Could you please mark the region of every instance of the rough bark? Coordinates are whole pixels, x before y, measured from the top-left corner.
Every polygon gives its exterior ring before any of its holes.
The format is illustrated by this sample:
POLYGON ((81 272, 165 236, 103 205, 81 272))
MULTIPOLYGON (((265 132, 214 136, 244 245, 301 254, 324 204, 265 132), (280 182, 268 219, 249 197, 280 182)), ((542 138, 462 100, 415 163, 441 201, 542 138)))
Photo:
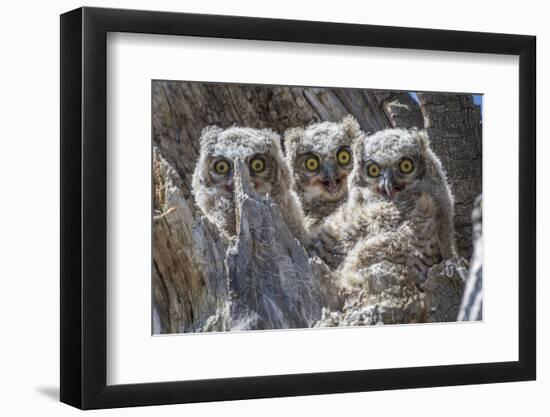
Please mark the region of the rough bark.
POLYGON ((392 126, 373 91, 337 88, 329 89, 322 88, 217 84, 186 82, 155 81, 152 85, 153 119, 153 142, 173 164, 183 180, 183 192, 188 195, 190 188, 190 179, 199 151, 198 139, 203 128, 213 124, 224 128, 234 125, 262 128, 270 128, 280 133, 291 127, 301 126, 324 120, 339 121, 348 114, 354 115, 364 130, 372 132, 392 126))
POLYGON ((162 81, 153 83, 154 202, 153 247, 153 333, 160 333, 306 327, 325 325, 375 324, 381 322, 449 321, 456 319, 464 282, 464 262, 460 260, 434 266, 423 283, 405 280, 396 284, 389 280, 387 288, 381 290, 382 298, 363 293, 348 297, 345 306, 331 272, 320 259, 309 259, 300 245, 291 236, 275 204, 268 198, 260 197, 251 191, 245 167, 237 170, 235 181, 238 185, 236 195, 238 236, 225 247, 215 227, 204 218, 193 202, 190 191, 192 174, 199 152, 198 139, 203 128, 212 124, 227 127, 235 124, 259 128, 268 127, 281 133, 287 128, 324 120, 337 121, 349 113, 357 118, 363 130, 372 132, 389 127, 429 127, 432 138, 432 145, 447 170, 457 202, 456 230, 460 253, 469 257, 470 240, 469 206, 481 183, 481 139, 479 110, 466 95, 418 94, 420 105, 407 93, 363 90, 229 85, 162 81))
POLYGON ((369 279, 370 285, 361 289, 346 293, 343 308, 336 310, 324 309, 321 320, 315 325, 319 327, 336 327, 366 325, 393 324, 402 324, 455 321, 462 297, 466 275, 465 260, 457 258, 445 261, 433 267, 428 271, 427 278, 423 278, 409 270, 397 266, 387 269, 388 275, 378 276, 374 283, 369 279))
POLYGON ((482 195, 476 199, 474 206, 474 210, 472 214, 474 250, 470 265, 470 268, 458 319, 462 321, 482 320, 483 302, 483 287, 482 283, 483 263, 483 247, 482 224, 482 195))
POLYGON ((269 196, 261 197, 252 190, 246 165, 241 162, 236 165, 235 179, 236 189, 237 225, 238 233, 237 237, 229 248, 226 260, 231 295, 229 328, 233 330, 260 329, 308 328, 320 319, 322 307, 329 304, 330 290, 326 281, 322 284, 323 279, 314 265, 317 261, 309 258, 305 250, 289 231, 278 209, 269 196))
POLYGON ((455 226, 459 253, 463 256, 468 257, 472 255, 472 228, 470 218, 476 196, 481 193, 482 181, 482 160, 481 119, 480 108, 474 104, 472 95, 462 94, 417 93, 425 121, 425 126, 428 130, 431 138, 431 147, 441 160, 447 173, 450 184, 455 197, 455 226))
POLYGON ((155 215, 153 221, 153 302, 158 320, 153 320, 157 327, 153 329, 155 333, 170 333, 190 331, 199 331, 205 326, 212 315, 225 308, 227 293, 223 261, 226 250, 215 226, 194 209, 193 202, 185 198, 181 190, 182 182, 178 174, 162 156, 158 149, 154 149, 153 160, 154 205, 155 215))
POLYGON ((397 281, 394 276, 382 281, 376 292, 348 295, 345 307, 332 272, 317 258, 309 258, 303 247, 292 237, 277 207, 270 198, 257 195, 251 188, 247 166, 236 160, 235 182, 236 186, 235 198, 238 235, 225 248, 216 228, 194 209, 191 202, 184 198, 180 191, 181 183, 179 176, 157 149, 154 149, 154 190, 155 199, 153 268, 154 312, 155 333, 167 333, 263 329, 303 328, 315 326, 344 326, 387 323, 407 323, 455 320, 462 295, 464 277, 458 263, 449 261, 431 268, 425 282, 418 285, 415 277, 406 274, 397 281))
POLYGON ((467 275, 467 267, 468 263, 463 257, 451 260, 447 260, 431 268, 428 273, 428 277, 421 287, 425 294, 425 298, 428 322, 444 322, 455 321, 458 315, 467 275))
POLYGON ((295 87, 161 81, 155 81, 152 86, 153 116, 153 141, 170 161, 182 179, 182 193, 190 196, 190 180, 199 151, 198 138, 203 128, 212 124, 224 127, 235 125, 263 128, 267 127, 282 133, 288 128, 320 121, 338 121, 348 114, 355 116, 364 131, 371 132, 390 127, 428 127, 432 138, 432 147, 441 160, 447 172, 456 200, 455 226, 459 251, 462 256, 469 257, 472 251, 470 216, 473 200, 481 191, 481 117, 479 107, 474 104, 470 94, 418 93, 419 104, 406 92, 333 88, 295 87))
POLYGON ((311 327, 320 318, 323 305, 338 308, 339 299, 328 269, 318 258, 309 258, 305 250, 290 233, 277 207, 269 197, 261 197, 252 191, 247 167, 238 161, 235 174, 236 194, 237 237, 225 248, 216 228, 191 207, 191 203, 181 195, 179 176, 158 151, 154 149, 154 177, 155 199, 153 270, 154 308, 154 333, 160 333, 297 328, 311 327))
POLYGON ((417 102, 413 99, 409 93, 405 92, 379 91, 374 93, 376 97, 380 107, 383 111, 393 127, 410 129, 415 127, 421 129, 424 127, 424 119, 420 108, 417 102))

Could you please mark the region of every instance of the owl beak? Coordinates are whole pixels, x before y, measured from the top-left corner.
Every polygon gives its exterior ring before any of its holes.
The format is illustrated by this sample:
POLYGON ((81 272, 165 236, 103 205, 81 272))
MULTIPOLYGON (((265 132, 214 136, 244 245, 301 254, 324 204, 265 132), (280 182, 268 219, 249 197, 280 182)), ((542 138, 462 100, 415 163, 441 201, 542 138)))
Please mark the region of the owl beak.
POLYGON ((393 200, 398 190, 395 180, 395 175, 391 169, 384 169, 380 177, 378 184, 378 188, 381 193, 385 195, 388 199, 393 200))
POLYGON ((335 167, 331 164, 327 163, 323 168, 321 175, 321 183, 324 188, 331 194, 335 195, 340 191, 341 180, 337 178, 336 173, 335 167))

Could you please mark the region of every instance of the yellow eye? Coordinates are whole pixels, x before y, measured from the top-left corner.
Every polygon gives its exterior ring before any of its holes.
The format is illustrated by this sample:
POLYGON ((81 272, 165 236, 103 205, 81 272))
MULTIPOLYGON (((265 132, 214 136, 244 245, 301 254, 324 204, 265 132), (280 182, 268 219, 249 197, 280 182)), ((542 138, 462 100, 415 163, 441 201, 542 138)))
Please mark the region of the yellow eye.
POLYGON ((377 177, 379 176, 381 171, 380 167, 376 164, 375 163, 371 163, 367 168, 367 172, 370 177, 377 177))
POLYGON ((342 165, 348 165, 351 161, 352 157, 350 151, 345 148, 341 148, 337 153, 337 159, 339 164, 342 165))
POLYGON ((265 162, 262 158, 256 157, 251 160, 249 165, 251 170, 256 173, 259 173, 264 171, 265 167, 265 162))
POLYGON ((399 164, 399 168, 400 172, 404 174, 408 174, 412 172, 414 169, 414 165, 412 160, 408 158, 403 158, 399 164))
POLYGON ((228 161, 222 159, 222 160, 217 161, 214 166, 215 170, 218 174, 225 174, 229 171, 230 167, 230 165, 228 161))
POLYGON ((313 156, 310 156, 306 159, 304 164, 306 169, 309 171, 317 171, 319 167, 319 159, 315 156, 311 155, 313 156))

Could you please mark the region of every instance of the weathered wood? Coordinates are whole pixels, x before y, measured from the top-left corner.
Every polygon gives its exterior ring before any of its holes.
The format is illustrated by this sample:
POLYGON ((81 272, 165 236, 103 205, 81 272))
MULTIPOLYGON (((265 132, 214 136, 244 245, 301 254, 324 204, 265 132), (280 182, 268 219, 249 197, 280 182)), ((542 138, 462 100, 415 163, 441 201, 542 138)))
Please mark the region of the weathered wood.
POLYGON ((429 132, 431 140, 431 147, 440 159, 447 173, 449 182, 455 198, 455 228, 459 253, 463 256, 469 258, 472 253, 472 229, 470 217, 476 196, 481 193, 482 181, 482 157, 481 120, 480 107, 474 104, 472 95, 465 94, 417 93, 425 121, 425 125, 429 132))
POLYGON ((373 132, 390 127, 428 127, 432 141, 432 148, 441 160, 447 172, 456 200, 455 226, 459 251, 462 256, 469 257, 472 251, 470 216, 474 197, 481 192, 481 112, 469 94, 417 93, 420 105, 406 92, 395 92, 384 90, 274 86, 162 81, 155 81, 152 85, 153 117, 153 141, 173 165, 182 178, 182 193, 190 195, 190 180, 199 151, 198 139, 203 128, 214 123, 224 128, 235 125, 263 128, 270 128, 281 133, 291 127, 301 126, 320 121, 340 121, 346 114, 352 114, 365 132, 373 132))
POLYGON ((289 231, 278 209, 269 196, 263 197, 256 194, 251 187, 247 166, 240 161, 235 162, 235 194, 237 213, 237 237, 229 248, 226 260, 231 295, 229 328, 233 330, 299 328, 311 327, 321 316, 322 305, 326 305, 326 289, 321 284, 321 278, 304 249, 289 231))
POLYGON ((377 263, 364 273, 371 274, 368 287, 344 292, 344 307, 339 310, 324 309, 321 320, 317 323, 315 327, 336 327, 387 324, 402 324, 456 321, 457 315, 463 292, 466 274, 463 259, 446 260, 428 270, 427 278, 422 278, 419 274, 415 274, 403 267, 386 263, 382 269, 377 263), (380 270, 386 270, 386 274, 380 275, 380 270))
POLYGON ((467 275, 467 268, 468 262, 463 258, 456 258, 458 259, 447 260, 431 268, 428 273, 428 279, 420 286, 425 294, 425 298, 428 322, 443 322, 456 321, 464 290, 465 283, 467 275))
POLYGON ((200 331, 217 311, 224 309, 227 301, 227 291, 224 266, 223 262, 226 250, 216 228, 193 207, 193 202, 185 198, 181 190, 182 185, 179 175, 162 156, 158 149, 154 149, 153 157, 155 208, 156 214, 153 221, 153 301, 158 320, 153 322, 161 327, 152 330, 156 333, 167 333, 200 331))
POLYGON ((199 152, 198 139, 203 128, 214 123, 225 128, 234 124, 259 128, 267 127, 282 132, 288 128, 325 120, 338 121, 347 114, 355 115, 364 131, 372 132, 388 127, 429 127, 434 148, 448 172, 451 185, 457 199, 457 241, 462 254, 467 254, 470 243, 468 205, 474 192, 481 183, 481 138, 479 110, 467 95, 434 95, 419 93, 420 106, 408 93, 354 89, 237 85, 161 81, 153 83, 154 202, 153 249, 153 331, 157 333, 308 327, 315 325, 342 325, 455 320, 462 291, 464 275, 463 261, 454 261, 453 265, 437 265, 430 270, 424 283, 407 278, 400 281, 392 277, 380 283, 379 294, 358 293, 346 298, 346 305, 342 304, 343 292, 336 287, 334 275, 321 260, 308 258, 303 249, 290 235, 276 205, 268 198, 256 195, 250 188, 246 167, 240 166, 235 175, 238 235, 226 248, 215 227, 204 218, 193 202, 190 191, 191 177, 199 152))
POLYGON ((183 179, 183 193, 188 194, 190 190, 190 180, 199 152, 198 139, 203 128, 213 124, 225 128, 235 125, 257 128, 269 128, 281 133, 290 128, 326 120, 338 122, 348 114, 354 115, 364 130, 372 132, 392 126, 377 100, 373 91, 337 88, 332 89, 305 87, 272 86, 160 81, 156 81, 152 83, 153 127, 153 141, 170 161, 183 179))
POLYGON ((374 93, 381 108, 391 123, 392 127, 409 129, 415 127, 421 129, 424 127, 424 119, 420 108, 417 102, 413 99, 409 93, 405 92, 380 91, 374 93))
POLYGON ((480 194, 474 204, 474 209, 472 214, 474 249, 473 255, 471 260, 469 273, 459 314, 458 320, 463 321, 482 320, 483 304, 483 247, 482 224, 482 197, 480 194))
POLYGON ((192 204, 181 195, 179 176, 155 148, 154 153, 154 173, 155 199, 153 273, 155 333, 163 333, 263 329, 299 328, 310 327, 320 319, 323 306, 338 307, 339 298, 328 268, 317 258, 309 258, 305 250, 289 231, 276 205, 269 196, 261 197, 252 190, 247 166, 236 160, 235 182, 236 194, 237 237, 225 248, 216 228, 204 217, 192 208, 192 204))

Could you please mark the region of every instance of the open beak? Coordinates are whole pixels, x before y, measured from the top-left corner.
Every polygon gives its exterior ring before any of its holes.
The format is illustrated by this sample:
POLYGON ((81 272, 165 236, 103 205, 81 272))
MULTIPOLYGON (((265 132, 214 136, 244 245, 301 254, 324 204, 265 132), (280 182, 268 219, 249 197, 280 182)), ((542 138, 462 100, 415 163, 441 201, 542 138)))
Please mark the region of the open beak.
POLYGON ((398 187, 395 180, 395 175, 391 169, 384 169, 381 174, 379 178, 378 185, 379 192, 385 195, 389 200, 393 200, 396 194, 400 190, 398 187))
POLYGON ((321 174, 321 179, 320 183, 330 194, 335 195, 339 192, 341 185, 342 180, 337 178, 336 170, 333 164, 327 163, 324 167, 321 174))
POLYGON ((339 192, 340 188, 340 184, 336 182, 332 182, 322 181, 321 183, 323 186, 330 194, 335 195, 339 192))

